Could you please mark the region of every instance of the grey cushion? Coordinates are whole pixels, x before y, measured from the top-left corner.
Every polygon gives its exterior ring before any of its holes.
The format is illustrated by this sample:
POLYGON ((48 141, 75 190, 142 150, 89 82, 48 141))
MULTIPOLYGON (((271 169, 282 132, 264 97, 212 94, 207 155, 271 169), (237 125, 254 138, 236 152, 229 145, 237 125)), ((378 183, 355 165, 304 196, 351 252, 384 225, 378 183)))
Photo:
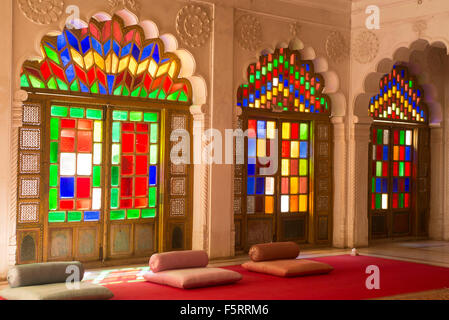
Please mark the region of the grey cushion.
MULTIPOLYGON (((91 283, 79 282, 79 289, 70 290, 66 287, 66 283, 58 283, 15 288, 8 288, 0 291, 0 296, 8 300, 106 300, 113 297, 113 293, 105 287, 91 283)), ((76 283, 70 283, 73 287, 76 283)))
POLYGON ((81 262, 75 261, 71 262, 57 262, 41 263, 22 265, 15 266, 9 269, 7 279, 11 288, 56 283, 65 283, 67 279, 73 272, 73 270, 66 270, 70 266, 74 266, 78 268, 79 272, 79 279, 74 279, 81 281, 84 275, 84 268, 81 262))

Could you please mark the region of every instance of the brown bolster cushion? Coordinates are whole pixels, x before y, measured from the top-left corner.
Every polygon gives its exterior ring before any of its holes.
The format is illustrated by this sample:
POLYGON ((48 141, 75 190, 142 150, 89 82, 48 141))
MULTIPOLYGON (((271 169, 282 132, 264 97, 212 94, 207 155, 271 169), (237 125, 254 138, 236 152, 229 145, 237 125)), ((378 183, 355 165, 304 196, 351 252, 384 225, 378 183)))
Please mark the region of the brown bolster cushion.
POLYGON ((251 261, 243 264, 242 267, 247 270, 255 272, 268 274, 281 277, 291 277, 324 274, 331 272, 334 268, 327 264, 310 260, 300 259, 301 260, 292 259, 287 260, 281 260, 269 261, 255 262, 251 261))
POLYGON ((143 275, 145 279, 150 282, 174 287, 184 289, 189 289, 212 286, 222 285, 234 283, 242 279, 242 274, 229 270, 218 268, 190 268, 188 269, 169 270, 156 273, 150 271, 143 275))
POLYGON ((263 261, 275 260, 284 259, 293 259, 297 258, 300 252, 299 245, 293 242, 278 242, 274 243, 257 244, 252 246, 249 251, 249 256, 251 260, 256 262, 263 261))
POLYGON ((151 271, 157 273, 166 270, 206 267, 208 265, 209 261, 207 253, 204 251, 192 251, 178 251, 161 253, 153 254, 150 259, 149 264, 151 271))

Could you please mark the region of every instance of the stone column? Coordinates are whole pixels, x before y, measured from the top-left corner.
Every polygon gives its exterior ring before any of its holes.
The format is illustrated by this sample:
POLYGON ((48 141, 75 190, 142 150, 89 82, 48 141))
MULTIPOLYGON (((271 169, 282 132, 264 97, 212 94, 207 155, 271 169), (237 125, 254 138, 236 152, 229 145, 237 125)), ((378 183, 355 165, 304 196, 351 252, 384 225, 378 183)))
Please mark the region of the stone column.
POLYGON ((444 129, 439 125, 431 125, 430 135, 431 153, 431 170, 430 206, 429 233, 429 238, 437 240, 442 240, 445 238, 444 229, 444 215, 445 201, 447 204, 447 200, 443 201, 444 197, 445 197, 444 182, 446 174, 444 168, 444 148, 443 141, 444 129))

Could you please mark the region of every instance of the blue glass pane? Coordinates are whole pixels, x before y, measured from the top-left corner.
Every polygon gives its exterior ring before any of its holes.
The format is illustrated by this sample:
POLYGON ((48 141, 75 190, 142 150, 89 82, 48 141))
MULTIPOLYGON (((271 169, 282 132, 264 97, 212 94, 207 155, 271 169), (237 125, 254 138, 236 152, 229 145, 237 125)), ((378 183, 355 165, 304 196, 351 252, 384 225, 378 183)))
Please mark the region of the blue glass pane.
POLYGON ((143 51, 142 53, 141 60, 142 61, 149 57, 153 48, 153 45, 155 44, 151 44, 147 46, 146 46, 143 51))
POLYGON ((380 178, 376 178, 376 193, 380 193, 382 192, 381 188, 382 186, 381 181, 382 183, 382 179, 380 178))
POLYGON ((257 128, 258 138, 262 139, 266 139, 266 122, 264 121, 257 121, 257 128))
POLYGON ((100 217, 100 212, 98 211, 87 211, 85 212, 84 213, 84 221, 99 221, 100 217))
POLYGON ((255 157, 252 157, 248 158, 248 164, 252 164, 255 165, 256 163, 257 162, 255 157))
POLYGON ((256 180, 256 193, 259 195, 263 195, 265 192, 264 188, 265 184, 265 178, 261 177, 258 177, 256 180))
POLYGON ((255 178, 253 177, 248 177, 247 182, 247 194, 250 195, 254 195, 255 191, 255 178))
POLYGON ((103 49, 101 43, 99 43, 96 39, 92 37, 91 39, 92 41, 92 45, 93 47, 97 52, 98 53, 102 56, 103 56, 103 49))
POLYGON ((88 93, 90 92, 88 87, 85 86, 82 81, 80 81, 80 85, 82 93, 83 92, 88 93))
POLYGON ((66 75, 69 82, 71 83, 75 77, 75 73, 73 65, 70 65, 66 70, 66 75))
POLYGON ((77 39, 72 33, 67 30, 66 31, 66 35, 69 43, 73 48, 79 52, 80 51, 79 44, 77 39))
POLYGON ((395 178, 393 180, 393 192, 396 193, 398 192, 398 180, 399 179, 395 178))
POLYGON ((131 43, 127 45, 122 49, 121 54, 122 57, 128 55, 130 53, 131 49, 132 43, 131 43))
POLYGON ((65 199, 70 198, 74 198, 74 194, 75 188, 74 189, 75 182, 75 178, 73 177, 61 177, 60 180, 60 197, 65 199))
POLYGON ((248 164, 248 170, 247 174, 250 176, 251 176, 255 175, 256 169, 256 165, 254 164, 248 164))
POLYGON ((152 56, 156 63, 159 63, 160 57, 159 51, 159 47, 156 43, 154 51, 152 56))
POLYGON ((82 51, 84 55, 87 51, 89 51, 91 46, 90 45, 90 37, 86 37, 85 39, 81 41, 82 51))
POLYGON ((59 51, 61 51, 61 49, 63 49, 66 45, 66 40, 64 35, 62 34, 57 37, 57 46, 59 51))
POLYGON ((107 78, 108 83, 109 95, 112 95, 113 87, 114 89, 114 84, 115 76, 113 75, 108 75, 107 78))
POLYGON ((406 147, 405 152, 405 160, 407 161, 411 161, 411 147, 407 146, 409 147, 406 147))
POLYGON ((65 67, 68 63, 70 63, 71 58, 70 57, 68 49, 65 49, 61 54, 61 59, 65 67))
POLYGON ((388 161, 389 146, 388 148, 388 146, 384 146, 383 149, 383 161, 388 161))
POLYGON ((404 192, 410 192, 410 178, 405 178, 404 181, 404 192))
POLYGON ((106 95, 107 93, 106 89, 103 85, 99 84, 100 95, 101 94, 106 95))
POLYGON ((111 41, 113 42, 113 49, 114 53, 118 56, 120 56, 120 47, 115 41, 111 41))
POLYGON ((140 51, 136 44, 135 43, 133 47, 132 54, 133 56, 136 61, 139 61, 140 51))
POLYGON ((251 157, 256 157, 256 139, 248 139, 248 156, 251 157))
POLYGON ((112 40, 108 41, 104 44, 104 55, 107 55, 109 52, 111 48, 112 40))
POLYGON ((304 159, 308 157, 308 142, 300 142, 300 158, 304 159))
POLYGON ((149 171, 149 185, 151 186, 155 186, 157 183, 157 166, 150 166, 149 171))
POLYGON ((388 179, 384 178, 382 180, 382 191, 383 193, 387 193, 388 191, 388 179))

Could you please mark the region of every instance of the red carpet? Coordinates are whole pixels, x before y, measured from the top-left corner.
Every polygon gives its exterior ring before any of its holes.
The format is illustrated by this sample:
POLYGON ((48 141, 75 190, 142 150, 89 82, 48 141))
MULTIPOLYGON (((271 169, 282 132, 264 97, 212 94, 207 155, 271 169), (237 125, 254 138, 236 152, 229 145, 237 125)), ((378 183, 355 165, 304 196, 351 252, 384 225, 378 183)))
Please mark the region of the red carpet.
POLYGON ((330 274, 286 279, 272 276, 249 272, 238 266, 226 267, 242 274, 244 278, 238 283, 233 285, 189 290, 183 290, 145 282, 115 284, 106 286, 113 291, 116 300, 304 300, 317 299, 330 300, 346 299, 351 300, 384 297, 400 294, 430 290, 449 287, 449 268, 364 256, 353 257, 348 255, 317 258, 311 259, 331 264, 335 269, 330 274), (366 267, 370 265, 377 265, 380 270, 380 290, 368 290, 365 286, 365 281, 369 275, 365 273, 366 267))

